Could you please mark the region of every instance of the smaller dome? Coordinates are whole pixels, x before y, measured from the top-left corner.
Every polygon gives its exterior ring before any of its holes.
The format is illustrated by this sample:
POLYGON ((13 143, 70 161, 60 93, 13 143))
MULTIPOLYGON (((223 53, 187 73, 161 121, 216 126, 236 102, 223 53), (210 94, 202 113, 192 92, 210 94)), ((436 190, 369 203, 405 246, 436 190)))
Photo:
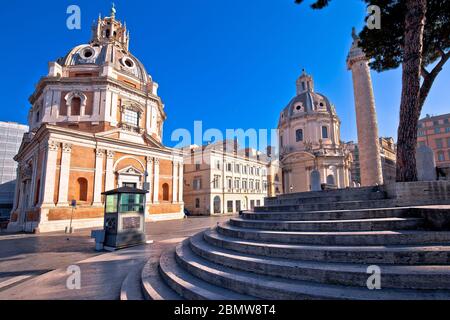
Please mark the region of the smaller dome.
POLYGON ((297 94, 282 111, 280 118, 280 123, 284 122, 284 121, 316 113, 323 114, 329 114, 336 117, 336 112, 334 106, 332 105, 327 97, 319 93, 314 92, 314 81, 312 76, 307 74, 304 69, 302 74, 297 81, 297 94))

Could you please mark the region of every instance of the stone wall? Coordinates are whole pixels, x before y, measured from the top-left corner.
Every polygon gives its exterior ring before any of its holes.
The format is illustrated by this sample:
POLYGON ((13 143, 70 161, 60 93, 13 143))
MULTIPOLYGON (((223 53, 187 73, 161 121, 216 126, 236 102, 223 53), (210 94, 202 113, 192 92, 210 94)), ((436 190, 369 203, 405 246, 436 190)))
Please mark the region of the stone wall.
POLYGON ((388 198, 393 199, 397 199, 397 206, 429 205, 446 204, 450 204, 450 181, 425 181, 423 182, 394 183, 383 186, 384 190, 387 194, 388 198))

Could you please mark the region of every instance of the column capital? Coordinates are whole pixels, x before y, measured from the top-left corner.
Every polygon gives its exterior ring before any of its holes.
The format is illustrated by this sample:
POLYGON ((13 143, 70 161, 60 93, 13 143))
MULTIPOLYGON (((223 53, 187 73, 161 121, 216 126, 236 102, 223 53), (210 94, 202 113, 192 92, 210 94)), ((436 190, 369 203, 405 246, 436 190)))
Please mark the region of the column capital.
POLYGON ((72 146, 74 145, 67 143, 63 143, 63 147, 62 148, 64 153, 71 153, 72 151, 72 146))
POLYGON ((107 150, 107 158, 110 159, 114 159, 115 156, 115 152, 110 150, 107 150))
POLYGON ((160 159, 158 158, 156 158, 154 159, 155 165, 159 165, 160 163, 160 159))
POLYGON ((96 149, 96 157, 99 158, 103 158, 105 155, 105 150, 101 149, 96 149))
POLYGON ((148 157, 147 155, 146 160, 148 164, 153 164, 154 160, 154 158, 149 156, 148 157))
POLYGON ((46 142, 45 147, 50 151, 58 151, 59 149, 60 143, 56 141, 52 140, 50 140, 46 142))

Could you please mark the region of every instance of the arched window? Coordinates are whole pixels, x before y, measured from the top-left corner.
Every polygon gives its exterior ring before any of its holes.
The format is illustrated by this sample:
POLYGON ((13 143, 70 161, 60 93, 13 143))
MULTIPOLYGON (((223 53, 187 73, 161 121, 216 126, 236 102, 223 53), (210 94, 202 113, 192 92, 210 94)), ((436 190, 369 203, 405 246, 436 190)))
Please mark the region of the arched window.
POLYGON ((163 184, 162 188, 163 190, 163 201, 169 201, 169 186, 166 182, 166 184, 163 184))
POLYGON ((333 175, 329 175, 327 178, 327 184, 329 185, 333 185, 334 187, 335 183, 335 179, 333 175))
POLYGON ((74 116, 79 116, 81 111, 81 99, 78 97, 73 97, 71 101, 71 115, 74 116))
POLYGON ((221 212, 221 200, 219 196, 216 196, 214 199, 214 213, 216 214, 220 214, 221 212))
POLYGON ((322 139, 328 139, 329 137, 328 132, 328 128, 327 126, 323 126, 322 129, 322 139))
POLYGON ((298 142, 302 142, 304 138, 303 135, 303 129, 300 129, 296 130, 296 141, 298 142))
POLYGON ((87 202, 88 200, 88 183, 87 179, 83 178, 79 178, 77 181, 78 185, 78 200, 80 201, 87 202))

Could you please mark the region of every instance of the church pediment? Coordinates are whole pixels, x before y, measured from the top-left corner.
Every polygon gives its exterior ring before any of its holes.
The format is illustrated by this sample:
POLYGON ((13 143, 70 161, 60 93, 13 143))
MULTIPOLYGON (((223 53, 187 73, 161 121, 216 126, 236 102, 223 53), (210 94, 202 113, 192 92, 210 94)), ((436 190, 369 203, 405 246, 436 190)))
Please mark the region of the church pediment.
POLYGON ((303 152, 298 152, 292 153, 286 156, 282 159, 282 163, 285 164, 291 164, 315 159, 315 156, 312 154, 311 153, 302 151, 303 152))
POLYGON ((142 176, 143 174, 143 172, 142 172, 133 166, 129 166, 127 167, 122 169, 117 172, 120 175, 125 175, 142 176))

